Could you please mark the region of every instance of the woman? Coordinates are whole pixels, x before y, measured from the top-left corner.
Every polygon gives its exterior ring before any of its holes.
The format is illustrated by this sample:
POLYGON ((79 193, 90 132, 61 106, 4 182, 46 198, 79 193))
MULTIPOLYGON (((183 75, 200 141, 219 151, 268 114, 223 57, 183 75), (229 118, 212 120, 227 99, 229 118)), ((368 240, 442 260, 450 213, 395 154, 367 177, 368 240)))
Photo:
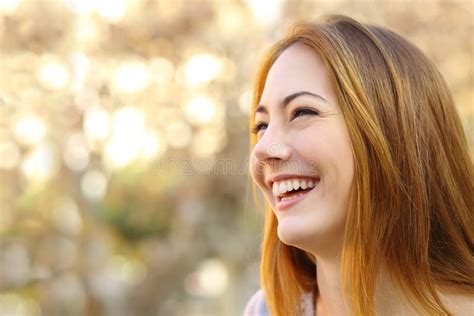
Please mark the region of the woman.
POLYGON ((433 64, 413 45, 398 35, 383 28, 362 24, 345 16, 331 16, 321 23, 296 25, 286 37, 274 45, 264 59, 256 80, 253 99, 250 174, 266 199, 265 229, 261 265, 261 290, 251 298, 246 308, 246 315, 474 315, 474 200, 473 167, 461 122, 447 86, 433 64))

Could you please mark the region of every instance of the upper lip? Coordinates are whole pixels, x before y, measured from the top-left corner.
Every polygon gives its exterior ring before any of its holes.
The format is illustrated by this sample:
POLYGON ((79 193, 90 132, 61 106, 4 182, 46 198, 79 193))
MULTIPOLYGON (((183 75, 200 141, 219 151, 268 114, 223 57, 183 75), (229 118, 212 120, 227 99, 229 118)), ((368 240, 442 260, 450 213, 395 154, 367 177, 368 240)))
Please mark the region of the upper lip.
POLYGON ((273 176, 269 178, 268 178, 266 182, 269 187, 272 188, 274 182, 294 178, 314 178, 319 179, 319 176, 302 175, 290 174, 281 174, 273 176))

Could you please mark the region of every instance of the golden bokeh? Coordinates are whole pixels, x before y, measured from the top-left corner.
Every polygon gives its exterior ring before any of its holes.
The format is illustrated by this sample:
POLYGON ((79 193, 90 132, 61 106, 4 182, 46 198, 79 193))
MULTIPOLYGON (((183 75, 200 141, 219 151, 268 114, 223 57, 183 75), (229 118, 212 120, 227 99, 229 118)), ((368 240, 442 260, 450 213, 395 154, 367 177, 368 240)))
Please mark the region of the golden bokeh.
POLYGON ((246 161, 248 153, 248 120, 252 83, 258 62, 265 48, 276 39, 295 21, 332 13, 345 14, 360 20, 388 27, 408 38, 424 51, 439 68, 452 91, 474 155, 473 24, 473 6, 471 1, 292 1, 228 0, 222 1, 184 0, 0 0, 0 315, 241 315, 246 300, 259 286, 258 266, 262 219, 251 198, 246 161))

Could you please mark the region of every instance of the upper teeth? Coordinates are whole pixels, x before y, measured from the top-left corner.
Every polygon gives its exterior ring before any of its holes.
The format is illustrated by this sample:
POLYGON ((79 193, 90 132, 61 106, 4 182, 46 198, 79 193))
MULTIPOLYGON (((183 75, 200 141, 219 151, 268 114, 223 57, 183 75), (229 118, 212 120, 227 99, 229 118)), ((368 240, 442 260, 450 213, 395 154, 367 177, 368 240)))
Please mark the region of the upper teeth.
POLYGON ((281 181, 274 181, 272 191, 275 196, 279 196, 285 193, 293 190, 297 190, 300 188, 305 189, 314 187, 316 183, 316 181, 310 180, 306 180, 294 178, 295 179, 289 179, 281 181))

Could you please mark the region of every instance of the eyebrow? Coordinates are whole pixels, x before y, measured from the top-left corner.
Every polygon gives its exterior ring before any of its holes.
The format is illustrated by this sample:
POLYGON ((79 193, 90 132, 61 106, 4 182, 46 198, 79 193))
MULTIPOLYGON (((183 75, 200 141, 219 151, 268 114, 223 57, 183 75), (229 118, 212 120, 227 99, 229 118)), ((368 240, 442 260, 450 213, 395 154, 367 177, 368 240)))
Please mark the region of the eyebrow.
MULTIPOLYGON (((281 108, 285 108, 290 102, 299 97, 304 95, 308 95, 322 100, 327 103, 327 100, 318 94, 306 91, 300 91, 291 94, 287 96, 280 102, 280 106, 281 108)), ((254 116, 257 113, 269 113, 263 104, 259 104, 256 108, 254 112, 254 116)))

